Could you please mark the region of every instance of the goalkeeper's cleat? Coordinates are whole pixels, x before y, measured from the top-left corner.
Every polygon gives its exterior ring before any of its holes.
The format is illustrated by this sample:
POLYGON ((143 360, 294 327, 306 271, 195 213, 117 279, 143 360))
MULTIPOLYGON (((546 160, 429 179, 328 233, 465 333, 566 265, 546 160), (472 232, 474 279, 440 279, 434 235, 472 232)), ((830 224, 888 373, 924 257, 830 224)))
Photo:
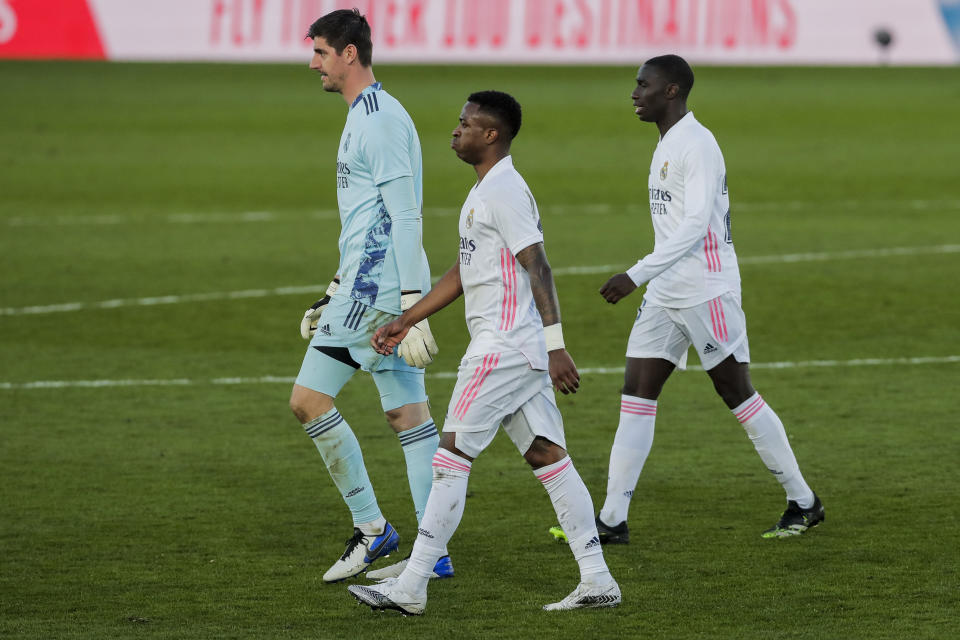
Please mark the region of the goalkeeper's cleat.
POLYGON ((554 537, 555 541, 562 543, 568 543, 568 539, 564 531, 558 524, 549 528, 548 532, 554 537))
POLYGON ((762 538, 780 538, 797 536, 803 534, 809 529, 819 524, 825 520, 825 511, 820 499, 814 493, 814 504, 808 509, 803 509, 793 500, 788 501, 788 505, 777 524, 762 533, 762 538))
POLYGON ((399 535, 390 523, 386 523, 383 532, 379 534, 365 534, 358 528, 354 528, 354 534, 346 543, 346 551, 323 576, 323 581, 327 583, 338 582, 355 576, 363 572, 378 558, 387 556, 399 547, 399 535))
POLYGON ((606 524, 601 520, 598 515, 595 519, 596 526, 601 544, 629 544, 629 531, 626 520, 612 527, 606 524))
MULTIPOLYGON (((377 581, 398 577, 407 566, 410 556, 396 563, 383 568, 367 572, 365 576, 369 579, 377 581)), ((454 571, 449 555, 445 555, 439 559, 436 563, 432 573, 429 579, 439 579, 453 577, 454 571)))
POLYGON ((420 594, 411 594, 400 588, 396 578, 389 578, 378 584, 369 586, 361 585, 352 585, 348 587, 348 592, 362 604, 370 606, 372 610, 395 610, 404 615, 421 615, 425 608, 427 600, 426 593, 420 594))
POLYGON ((543 606, 543 609, 548 611, 581 609, 586 608, 597 608, 615 607, 622 603, 621 593, 617 583, 612 578, 609 583, 601 586, 591 585, 581 582, 576 589, 561 601, 543 606))

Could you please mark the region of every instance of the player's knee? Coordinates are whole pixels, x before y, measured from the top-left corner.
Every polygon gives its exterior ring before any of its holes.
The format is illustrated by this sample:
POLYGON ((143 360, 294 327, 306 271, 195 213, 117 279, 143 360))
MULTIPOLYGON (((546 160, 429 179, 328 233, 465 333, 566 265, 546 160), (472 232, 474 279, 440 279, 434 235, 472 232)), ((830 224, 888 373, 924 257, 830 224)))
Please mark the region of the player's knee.
POLYGON ((395 409, 391 409, 384 412, 387 421, 389 425, 395 429, 400 425, 401 420, 403 416, 403 413, 399 407, 395 409))
POLYGON ((302 423, 308 422, 308 418, 305 417, 305 408, 299 394, 295 388, 291 394, 289 402, 290 409, 298 420, 302 423))
POLYGON ((740 405, 755 393, 751 385, 747 382, 739 380, 730 380, 714 379, 713 382, 715 390, 727 406, 731 409, 740 405))
POLYGON ((533 469, 537 469, 552 464, 561 460, 567 455, 566 449, 544 438, 538 436, 534 440, 530 447, 524 455, 524 458, 533 469))
POLYGON ((319 394, 315 397, 308 391, 300 387, 295 386, 291 394, 289 405, 293 413, 302 424, 304 424, 317 417, 326 413, 333 408, 333 404, 332 399, 325 401, 327 399, 319 394))
POLYGON ((394 431, 399 432, 419 426, 430 420, 430 415, 429 408, 426 402, 419 403, 409 403, 393 409, 385 410, 385 416, 388 423, 394 431))

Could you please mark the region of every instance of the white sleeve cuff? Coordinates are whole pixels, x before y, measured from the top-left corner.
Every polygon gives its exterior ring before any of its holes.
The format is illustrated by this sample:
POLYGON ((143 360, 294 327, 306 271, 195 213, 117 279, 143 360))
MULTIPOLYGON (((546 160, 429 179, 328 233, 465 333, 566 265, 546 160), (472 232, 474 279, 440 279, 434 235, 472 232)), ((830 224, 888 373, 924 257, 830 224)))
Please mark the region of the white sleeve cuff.
POLYGON ((626 273, 634 283, 638 287, 644 284, 648 279, 643 275, 644 267, 642 259, 636 263, 633 267, 627 269, 626 273))

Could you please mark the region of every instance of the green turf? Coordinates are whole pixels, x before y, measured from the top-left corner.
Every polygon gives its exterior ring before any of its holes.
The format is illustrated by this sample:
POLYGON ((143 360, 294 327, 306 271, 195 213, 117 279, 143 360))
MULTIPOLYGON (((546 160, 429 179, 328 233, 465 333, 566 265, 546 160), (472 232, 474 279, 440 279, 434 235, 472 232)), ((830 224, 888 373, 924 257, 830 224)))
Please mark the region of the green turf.
MULTIPOLYGON (((433 585, 423 619, 373 614, 319 579, 351 533, 346 511, 315 450, 287 409, 289 383, 214 384, 219 377, 295 376, 303 351, 296 324, 312 293, 101 308, 103 300, 313 286, 320 292, 337 266, 333 157, 346 109, 338 96, 325 95, 306 66, 1 63, 0 68, 0 503, 0 637, 47 638, 584 638, 945 638, 960 626, 957 394, 960 362, 753 369, 754 384, 782 417, 807 479, 827 505, 827 523, 799 540, 765 541, 758 536, 782 510, 782 494, 701 372, 677 374, 661 396, 656 444, 632 502, 630 546, 607 549, 607 561, 624 590, 620 609, 547 616, 538 607, 566 594, 578 580, 571 554, 546 532, 556 519, 540 486, 503 435, 475 464, 465 517, 450 547, 458 578, 433 585), (25 388, 37 381, 175 380, 189 385, 25 388), (72 312, 23 313, 24 308, 75 302, 87 305, 72 312)), ((960 254, 952 251, 842 259, 835 252, 960 245, 960 69, 704 69, 699 71, 691 105, 725 151, 754 363, 958 356, 960 254), (834 255, 826 260, 751 264, 747 258, 817 252, 834 255)), ((645 182, 656 133, 631 114, 634 68, 377 67, 377 78, 406 105, 421 132, 425 169, 425 243, 436 276, 457 256, 455 216, 474 175, 447 147, 466 94, 486 87, 512 91, 525 107, 514 159, 541 204, 550 260, 555 268, 630 264, 652 247, 645 182)), ((620 367, 637 297, 611 308, 596 293, 607 273, 557 276, 568 346, 581 368, 620 367)), ((416 530, 398 443, 377 409, 371 380, 358 376, 337 403, 358 433, 381 505, 409 548, 416 530)), ((581 394, 561 400, 571 453, 599 508, 617 415, 618 374, 585 374, 581 394)), ((442 350, 430 373, 453 372, 467 342, 459 303, 431 321, 442 350)), ((440 420, 454 381, 434 374, 427 381, 440 420)))

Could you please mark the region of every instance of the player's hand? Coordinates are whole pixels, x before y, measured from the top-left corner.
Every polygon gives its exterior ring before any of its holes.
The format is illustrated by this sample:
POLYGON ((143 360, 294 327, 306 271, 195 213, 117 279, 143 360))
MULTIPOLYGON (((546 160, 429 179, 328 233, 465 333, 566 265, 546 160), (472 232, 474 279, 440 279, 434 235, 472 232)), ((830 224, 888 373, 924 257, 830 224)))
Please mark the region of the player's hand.
POLYGON ((395 347, 400 344, 404 337, 408 334, 409 328, 398 318, 387 324, 382 326, 376 330, 371 338, 371 345, 373 349, 382 355, 391 355, 395 347))
POLYGON ((327 289, 324 297, 317 301, 309 308, 304 313, 300 325, 300 332, 303 339, 308 340, 314 335, 317 329, 318 323, 324 309, 330 301, 332 296, 339 287, 339 279, 335 278, 330 284, 327 289))
POLYGON ((557 349, 548 352, 549 366, 549 373, 555 389, 564 394, 576 393, 579 387, 580 376, 577 370, 573 359, 565 349, 557 349))
MULTIPOLYGON (((397 353, 410 365, 419 368, 424 368, 433 361, 433 356, 438 353, 439 349, 430 329, 428 321, 426 318, 410 327, 405 336, 401 339, 397 353)), ((406 293, 401 296, 401 310, 405 311, 415 305, 422 298, 421 293, 406 293)))
POLYGON ((625 273, 620 273, 611 277, 600 289, 601 296, 609 303, 614 304, 638 288, 631 278, 625 273))

